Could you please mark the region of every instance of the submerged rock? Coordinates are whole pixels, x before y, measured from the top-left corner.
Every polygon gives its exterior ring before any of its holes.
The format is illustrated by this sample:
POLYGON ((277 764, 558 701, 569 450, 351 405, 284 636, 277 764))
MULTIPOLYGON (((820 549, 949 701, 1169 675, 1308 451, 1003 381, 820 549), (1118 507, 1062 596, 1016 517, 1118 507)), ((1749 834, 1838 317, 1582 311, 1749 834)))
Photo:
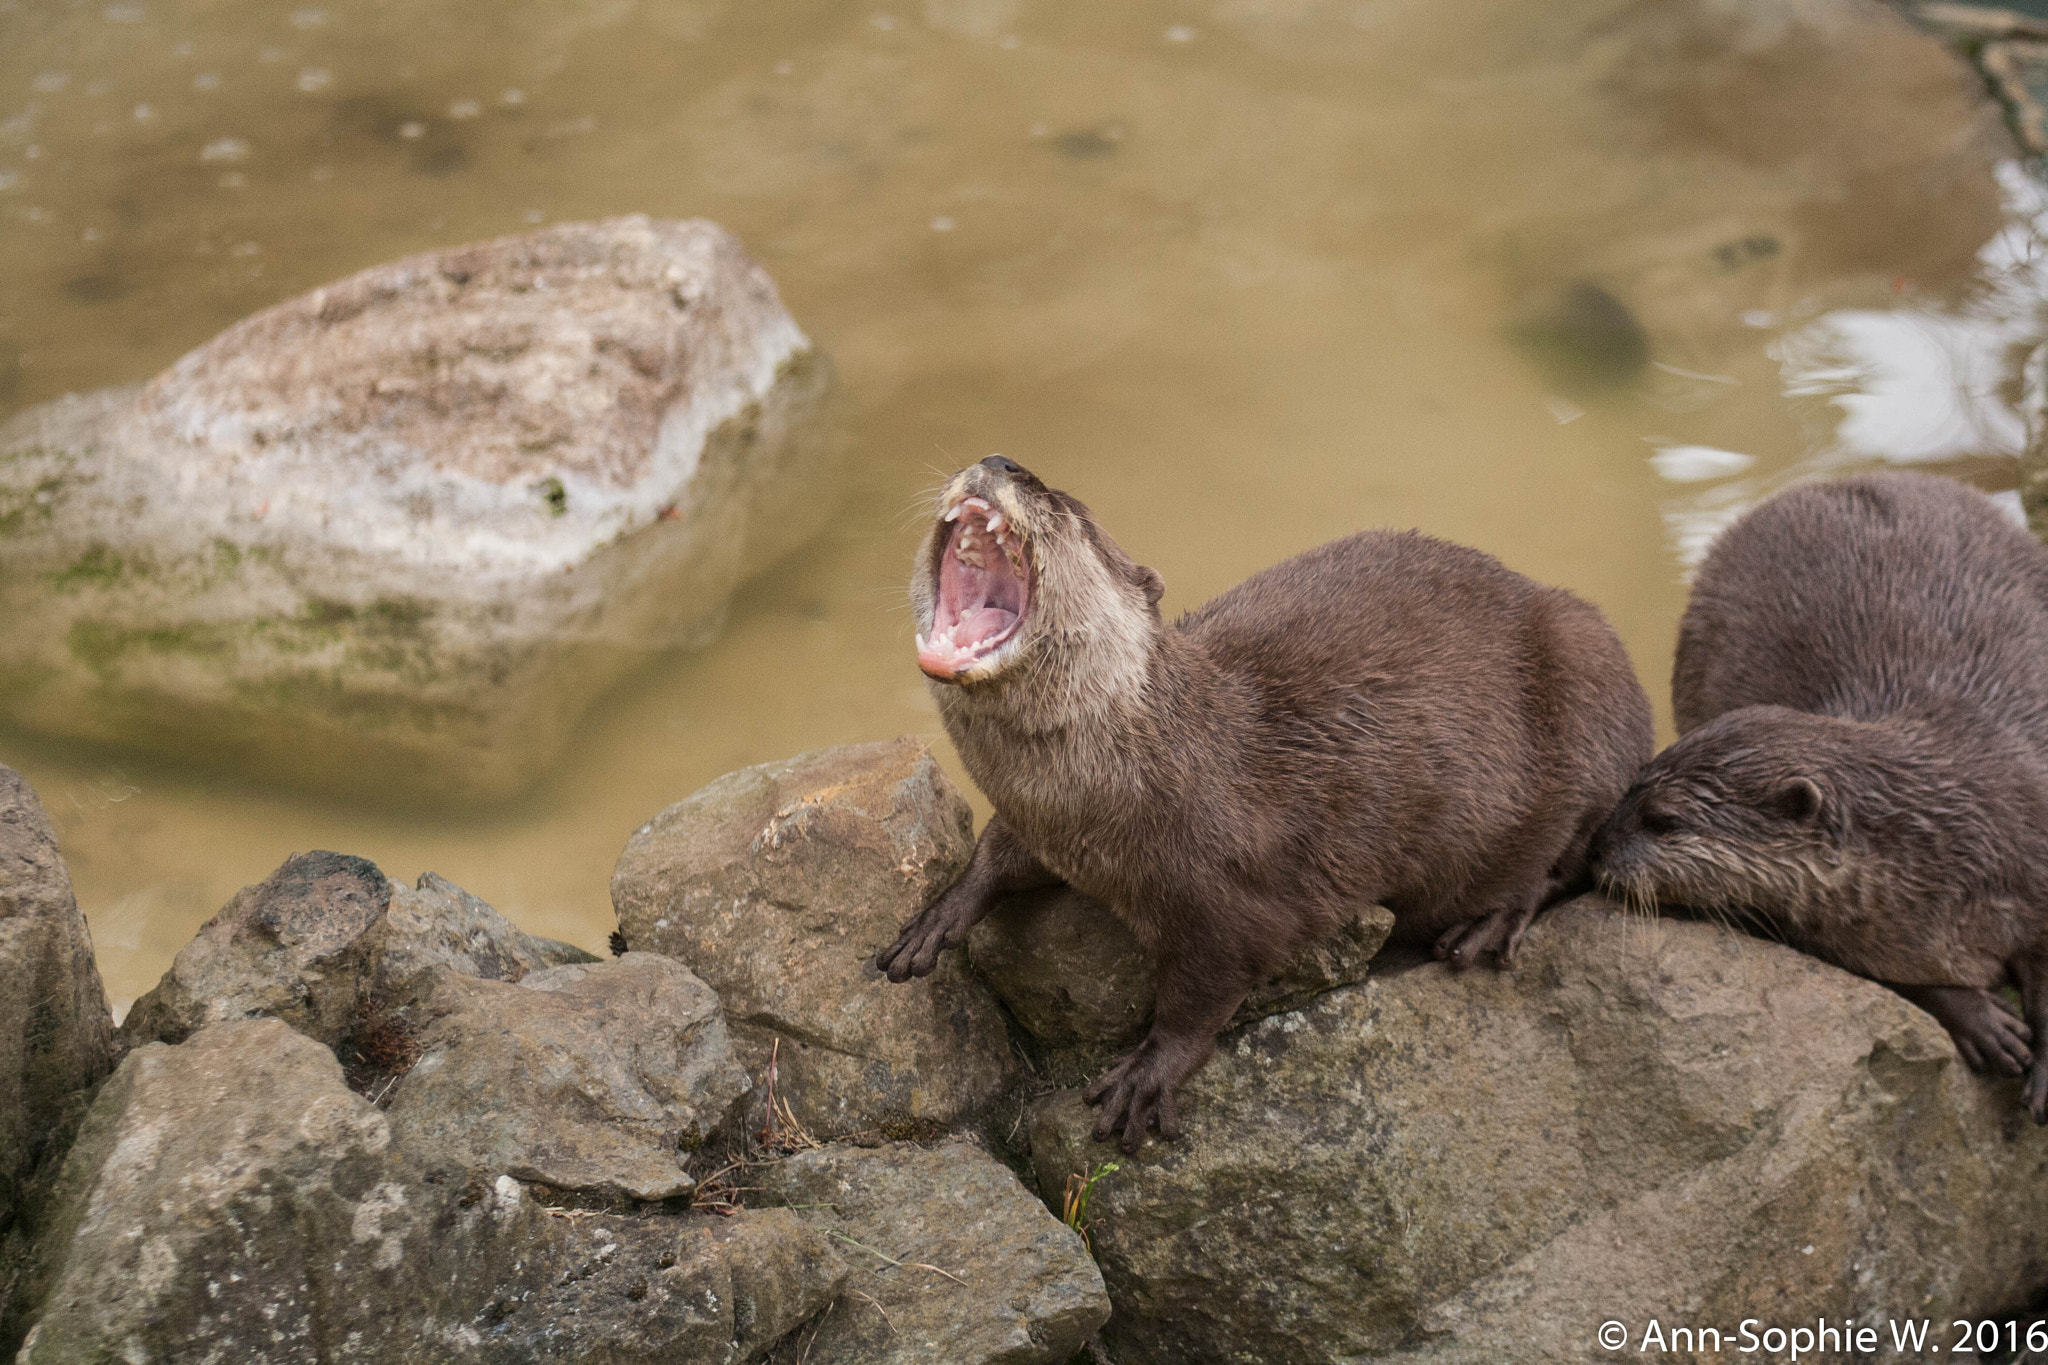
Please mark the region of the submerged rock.
POLYGON ((770 278, 715 224, 626 218, 559 227, 403 259, 319 288, 238 323, 145 385, 52 402, 0 426, 0 617, 0 719, 48 733, 137 746, 287 781, 362 791, 497 796, 516 790, 551 759, 585 705, 650 651, 698 643, 716 632, 733 587, 809 535, 829 512, 825 443, 811 420, 826 385, 826 365, 782 307, 770 278))
MULTIPOLYGON (((1219 1055, 1183 1089, 1181 1142, 1149 1145, 1094 1189, 1091 1240, 1117 1309, 1110 1340, 1119 1362, 1584 1361, 1601 1322, 1783 1323, 1881 1319, 1905 1306, 1943 1320, 2015 1306, 2048 1285, 2048 1132, 2023 1121, 2010 1083, 1971 1076, 1938 1025, 1889 991, 1787 949, 1695 923, 1632 924, 1594 902, 1577 902, 1539 922, 1514 973, 1419 966, 1325 994, 1297 1012, 1261 1020, 1225 1039, 1219 1055)), ((1116 1153, 1089 1140, 1094 1114, 1070 1091, 1039 1101, 1026 1120, 1042 1193, 1050 1199, 1116 1153)))
POLYGON ((423 1166, 393 1143, 386 1117, 347 1089, 330 1053, 276 1020, 211 1025, 177 1047, 149 1043, 130 1055, 98 1097, 63 1168, 52 1218, 13 1302, 35 1320, 20 1358, 24 1365, 85 1360, 358 1361, 368 1365, 463 1362, 497 1365, 600 1359, 622 1365, 727 1365, 754 1360, 832 1300, 847 1272, 825 1236, 785 1211, 667 1217, 565 1216, 539 1206, 510 1175, 423 1166))
POLYGON ((852 1269, 843 1294, 803 1343, 816 1365, 906 1365, 939 1360, 951 1365, 1063 1365, 1108 1318, 1111 1305, 1081 1237, 1053 1217, 1000 1162, 968 1143, 953 1141, 931 1149, 896 1143, 873 1150, 837 1145, 792 1156, 750 1176, 771 1199, 782 1199, 835 1238, 852 1269))
MULTIPOLYGON (((1155 983, 1153 963, 1120 919, 1103 904, 1069 886, 1010 897, 969 933, 970 960, 1027 1032, 1053 1046, 1129 1043, 1142 1035, 1150 1021, 1155 983)), ((1372 905, 1342 925, 1336 933, 1295 955, 1275 978, 1255 988, 1233 1017, 1233 1026, 1296 1007, 1316 994, 1366 979, 1372 959, 1391 932, 1394 916, 1382 907, 1372 905)))
POLYGON ((419 1053, 389 1098, 389 1120, 400 1144, 433 1162, 506 1172, 519 1179, 609 1197, 655 1202, 687 1194, 696 1186, 683 1164, 715 1131, 727 1129, 750 1085, 735 1061, 717 996, 680 964, 658 955, 635 952, 608 963, 557 967, 528 975, 517 985, 442 972, 418 1005, 403 1014, 419 1053))
POLYGON ((31 787, 15 771, 0 765, 0 1232, 12 1221, 21 1188, 69 1117, 77 1095, 105 1075, 116 1059, 113 1025, 85 920, 79 910, 47 816, 31 787))
POLYGON ((905 1119, 951 1126, 995 1099, 1011 1082, 1016 1067, 997 1004, 953 953, 926 980, 892 985, 873 965, 874 954, 964 868, 972 847, 970 811, 920 739, 832 748, 729 774, 662 812, 632 836, 613 875, 612 896, 627 944, 677 957, 712 986, 724 1001, 744 1066, 764 1085, 773 1058, 777 1097, 817 1136, 850 1133, 905 1119))
POLYGON ((1627 385, 1639 378, 1650 362, 1650 341, 1645 329, 1630 308, 1606 288, 1590 280, 1576 280, 1515 327, 1514 334, 1545 373, 1550 384, 1563 392, 1583 394, 1627 385))
POLYGON ((242 889, 180 952, 158 986, 135 1003, 121 1026, 126 1040, 178 1042, 210 1023, 264 1016, 278 1018, 330 1047, 339 1047, 362 1023, 443 971, 490 980, 514 981, 560 962, 564 946, 531 939, 478 898, 433 873, 422 874, 415 889, 391 884, 374 864, 360 858, 320 851, 294 855, 264 882, 242 889))

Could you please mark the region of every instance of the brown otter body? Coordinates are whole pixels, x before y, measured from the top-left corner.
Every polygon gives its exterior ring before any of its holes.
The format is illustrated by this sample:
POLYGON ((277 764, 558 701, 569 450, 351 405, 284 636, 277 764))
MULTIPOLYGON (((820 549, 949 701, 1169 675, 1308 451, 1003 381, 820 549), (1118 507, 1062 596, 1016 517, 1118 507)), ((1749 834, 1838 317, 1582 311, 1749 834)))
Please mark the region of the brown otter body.
POLYGON ((1151 1122, 1175 1137, 1174 1089, 1213 1052, 1215 1037, 1253 985, 1355 908, 1378 901, 1396 913, 1397 934, 1463 966, 1490 952, 1506 963, 1536 912, 1582 877, 1589 838, 1653 746, 1649 705, 1611 628, 1591 605, 1512 573, 1487 555, 1411 533, 1363 532, 1270 568, 1167 627, 1158 616, 1159 578, 1128 559, 1080 503, 994 456, 950 483, 913 575, 921 661, 960 756, 996 809, 967 872, 877 957, 893 981, 924 974, 1007 891, 1064 880, 1113 907, 1158 961, 1155 1019, 1148 1037, 1087 1092, 1103 1109, 1096 1137, 1116 1131, 1133 1151, 1151 1122))
POLYGON ((2030 1068, 2023 1099, 2037 1121, 2048 1123, 2048 552, 2001 516, 1983 495, 1946 479, 1894 473, 1799 487, 1761 505, 1725 532, 1704 563, 1681 627, 1673 699, 1682 737, 1648 766, 1601 832, 1595 848, 1602 877, 1627 896, 1729 913, 1803 949, 1896 988, 1944 1022, 1972 1066, 2016 1074, 2030 1068), (2013 1018, 1988 992, 2010 980, 2020 986, 2027 1023, 2013 1018))

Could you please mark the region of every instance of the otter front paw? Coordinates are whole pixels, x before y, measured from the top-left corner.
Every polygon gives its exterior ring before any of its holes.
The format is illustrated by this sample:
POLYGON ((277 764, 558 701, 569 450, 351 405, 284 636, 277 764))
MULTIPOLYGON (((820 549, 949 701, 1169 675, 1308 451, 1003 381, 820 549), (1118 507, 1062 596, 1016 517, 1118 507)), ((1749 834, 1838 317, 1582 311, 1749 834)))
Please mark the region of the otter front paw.
POLYGON ((1181 1132, 1174 1091, 1182 1076, 1150 1037, 1082 1092, 1085 1102, 1102 1108, 1092 1131, 1095 1142, 1107 1141, 1113 1133, 1119 1135, 1119 1145, 1126 1154, 1133 1154, 1143 1145, 1148 1127, 1156 1125, 1162 1140, 1176 1140, 1181 1132))
POLYGON ((877 954, 876 964, 892 982, 899 983, 932 973, 943 950, 960 945, 975 919, 971 912, 953 897, 942 897, 903 929, 894 944, 877 954))

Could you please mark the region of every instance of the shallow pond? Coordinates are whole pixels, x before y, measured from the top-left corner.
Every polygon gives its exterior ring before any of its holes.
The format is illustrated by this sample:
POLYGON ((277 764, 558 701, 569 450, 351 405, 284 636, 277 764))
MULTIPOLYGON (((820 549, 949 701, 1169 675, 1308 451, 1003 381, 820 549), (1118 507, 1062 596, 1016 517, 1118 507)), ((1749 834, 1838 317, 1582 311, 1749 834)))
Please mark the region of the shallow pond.
POLYGON ((1661 715, 1685 557, 1732 510, 1792 473, 1882 459, 1937 462, 1994 489, 2012 484, 2023 357, 2036 337, 2035 198, 1970 70, 1930 41, 1857 8, 1798 27, 1769 8, 1464 0, 1127 0, 724 3, 720 0, 330 0, 297 8, 238 0, 0 0, 0 414, 68 391, 140 379, 257 307, 377 261, 540 223, 630 213, 717 218, 765 261, 795 315, 837 361, 853 455, 831 530, 738 599, 727 634, 699 655, 658 659, 592 716, 566 766, 523 802, 487 813, 345 806, 14 736, 0 743, 52 811, 115 998, 145 991, 199 922, 293 851, 322 846, 370 856, 397 877, 439 870, 536 931, 599 947, 611 925, 606 879, 626 836, 651 813, 727 769, 840 741, 940 730, 912 662, 903 586, 924 492, 953 468, 997 450, 1080 494, 1185 608, 1288 553, 1369 524, 1420 525, 1599 602, 1627 640, 1661 715))

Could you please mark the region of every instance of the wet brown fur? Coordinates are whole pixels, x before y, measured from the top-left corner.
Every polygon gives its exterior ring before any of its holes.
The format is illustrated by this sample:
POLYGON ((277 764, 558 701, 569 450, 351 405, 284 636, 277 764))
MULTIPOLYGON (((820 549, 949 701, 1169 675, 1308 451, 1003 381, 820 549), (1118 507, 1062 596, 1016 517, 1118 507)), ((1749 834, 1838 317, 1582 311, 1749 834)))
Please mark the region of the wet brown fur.
POLYGON ((1971 488, 1928 475, 1886 474, 1797 487, 1752 511, 1722 535, 1703 564, 1681 628, 1672 692, 1681 739, 1650 763, 1601 832, 1596 847, 1603 875, 1627 897, 1723 913, 1844 967, 1891 985, 1941 1019, 1972 1066, 2028 1076, 2023 1099, 2038 1121, 2048 1122, 2048 553, 1971 488), (1988 993, 2009 981, 2019 985, 2027 1021, 2016 1020, 1988 993))
MULTIPOLYGON (((1005 891, 1064 880, 1110 905, 1157 958, 1159 983, 1151 1034, 1088 1092, 1103 1108, 1097 1138, 1117 1129, 1132 1150, 1155 1119, 1165 1137, 1178 1131, 1172 1090, 1213 1052, 1214 1038, 1250 989, 1302 945, 1332 931, 1346 911, 1378 901, 1396 913, 1396 935, 1466 965, 1485 952, 1507 959, 1535 913, 1582 878, 1588 840, 1653 746, 1649 706, 1617 638, 1595 607, 1509 571, 1488 555, 1411 532, 1367 531, 1320 547, 1262 572, 1169 626, 1160 620, 1158 575, 1130 560, 1080 503, 1005 461, 968 469, 940 497, 941 510, 971 493, 993 502, 1027 538, 1034 598, 1014 654, 989 676, 932 685, 949 735, 995 811, 968 871, 878 958, 895 981, 925 973, 1005 891)), ((946 526, 939 522, 919 553, 912 589, 920 627, 929 631, 946 526)))

